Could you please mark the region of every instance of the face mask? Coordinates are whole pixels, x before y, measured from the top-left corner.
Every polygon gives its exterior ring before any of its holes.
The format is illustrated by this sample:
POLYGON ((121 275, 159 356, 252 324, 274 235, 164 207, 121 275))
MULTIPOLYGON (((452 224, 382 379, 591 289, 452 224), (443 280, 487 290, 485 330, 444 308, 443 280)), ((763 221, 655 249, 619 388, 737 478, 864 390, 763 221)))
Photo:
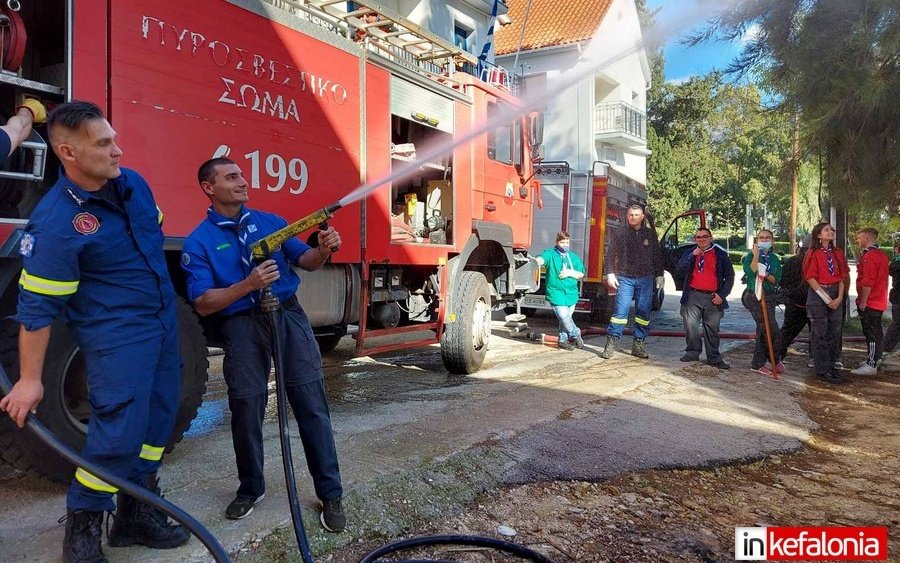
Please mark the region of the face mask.
POLYGON ((556 245, 556 249, 561 253, 565 254, 568 250, 568 248, 564 248, 558 245, 556 245))
POLYGON ((758 247, 761 251, 765 251, 768 252, 771 248, 773 243, 770 241, 766 241, 764 242, 760 242, 758 243, 758 247))

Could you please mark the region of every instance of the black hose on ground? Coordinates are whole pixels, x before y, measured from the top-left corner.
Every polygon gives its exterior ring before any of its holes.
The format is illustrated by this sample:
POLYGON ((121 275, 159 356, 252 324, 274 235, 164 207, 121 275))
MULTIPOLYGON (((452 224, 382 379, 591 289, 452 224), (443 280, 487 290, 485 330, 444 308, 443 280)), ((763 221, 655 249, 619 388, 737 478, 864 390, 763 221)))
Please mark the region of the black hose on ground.
MULTIPOLYGON (((29 431, 39 440, 50 448, 57 454, 73 465, 83 468, 100 479, 116 487, 139 501, 157 508, 189 530, 208 550, 216 562, 222 563, 231 562, 229 555, 215 537, 198 521, 179 507, 141 487, 111 473, 102 467, 84 459, 54 436, 32 413, 27 414, 25 429, 29 431)), ((5 396, 11 392, 12 385, 5 371, 0 366, 0 389, 5 396)))
MULTIPOLYGON (((518 544, 492 538, 477 536, 453 535, 437 535, 433 536, 423 536, 390 543, 375 550, 361 558, 360 563, 377 563, 381 557, 402 551, 420 547, 427 547, 439 545, 460 545, 490 548, 508 553, 525 560, 541 563, 553 563, 553 560, 542 554, 518 544)), ((402 563, 413 563, 421 560, 415 560, 402 560, 402 563)), ((443 563, 443 560, 427 560, 433 563, 443 563)), ((401 563, 401 561, 393 560, 390 563, 401 563)))
POLYGON ((269 329, 275 373, 276 385, 277 409, 279 424, 279 434, 283 465, 291 515, 294 530, 302 560, 306 563, 314 563, 302 519, 302 515, 299 503, 291 447, 289 437, 289 419, 287 409, 287 400, 280 341, 279 336, 277 315, 281 305, 277 298, 271 290, 271 285, 265 288, 261 300, 261 308, 265 315, 269 329))

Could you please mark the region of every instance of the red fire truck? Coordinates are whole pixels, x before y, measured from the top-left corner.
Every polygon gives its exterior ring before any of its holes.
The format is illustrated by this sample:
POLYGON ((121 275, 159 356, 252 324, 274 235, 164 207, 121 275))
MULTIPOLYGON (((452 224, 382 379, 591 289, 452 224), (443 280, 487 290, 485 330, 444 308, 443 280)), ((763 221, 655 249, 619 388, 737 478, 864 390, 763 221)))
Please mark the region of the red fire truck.
MULTIPOLYGON (((166 251, 177 290, 184 296, 184 277, 178 265, 182 240, 204 217, 208 201, 196 184, 196 167, 211 156, 227 155, 241 165, 252 186, 251 205, 296 220, 343 197, 360 185, 414 164, 413 170, 338 212, 332 221, 345 243, 322 270, 304 274, 299 297, 314 326, 322 351, 330 351, 350 329, 359 355, 439 343, 445 366, 453 373, 472 373, 480 368, 488 346, 492 311, 537 288, 539 267, 526 250, 531 244, 532 201, 539 184, 533 178, 533 155, 538 155, 542 132, 541 115, 529 114, 497 124, 471 142, 449 148, 479 124, 518 106, 497 68, 493 85, 459 70, 475 68, 476 58, 368 0, 349 3, 320 0, 285 2, 278 0, 116 0, 23 0, 19 11, 4 10, 0 24, 4 52, 19 51, 23 57, 0 72, 0 107, 12 109, 24 93, 51 104, 74 98, 96 101, 106 112, 124 151, 123 164, 145 174, 165 215, 166 251), (435 144, 449 147, 438 157, 422 163, 415 154, 435 144), (379 344, 379 337, 410 333, 403 343, 379 344)), ((0 177, 0 312, 4 318, 14 313, 21 264, 15 250, 31 209, 58 176, 58 162, 44 142, 46 129, 38 126, 31 140, 4 164, 0 177)), ((81 355, 68 329, 56 323, 44 371, 45 396, 37 414, 56 435, 77 448, 82 444, 89 412, 81 355)), ((178 306, 184 365, 181 409, 170 446, 185 433, 202 400, 207 376, 207 347, 220 343, 215 319, 199 319, 183 299, 178 306)), ((24 470, 64 481, 72 471, 0 416, 0 457, 24 470)), ((6 320, 0 346, 3 367, 14 380, 17 370, 16 323, 6 320)))
MULTIPOLYGON (((604 273, 605 256, 613 233, 627 224, 625 218, 628 205, 638 204, 646 209, 646 225, 655 228, 652 211, 647 205, 647 190, 643 184, 617 171, 606 162, 594 162, 590 173, 572 171, 566 161, 554 162, 542 162, 535 167, 535 176, 541 183, 540 202, 535 212, 532 253, 539 254, 542 249, 553 246, 557 232, 564 230, 571 234, 571 249, 582 257, 587 271, 582 283, 581 297, 576 305, 576 312, 590 314, 591 321, 603 325, 608 323, 614 307, 616 291, 606 284, 604 273)), ((663 251, 667 270, 671 273, 680 256, 693 245, 693 234, 697 228, 706 226, 706 215, 704 210, 687 211, 673 219, 660 240, 663 251)), ((527 315, 539 309, 551 309, 544 296, 544 279, 538 292, 524 295, 518 300, 519 310, 527 315)), ((661 288, 654 296, 653 310, 659 310, 664 299, 664 292, 661 288)), ((675 278, 676 289, 681 290, 683 280, 675 278)))

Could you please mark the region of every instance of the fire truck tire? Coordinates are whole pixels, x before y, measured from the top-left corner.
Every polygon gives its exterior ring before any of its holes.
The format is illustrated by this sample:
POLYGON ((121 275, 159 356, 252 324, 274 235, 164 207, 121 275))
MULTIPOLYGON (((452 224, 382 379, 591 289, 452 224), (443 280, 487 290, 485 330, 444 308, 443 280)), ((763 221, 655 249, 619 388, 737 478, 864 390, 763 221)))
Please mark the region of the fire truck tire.
POLYGON ((209 368, 207 344, 199 319, 194 311, 183 298, 177 296, 176 301, 178 320, 179 346, 183 364, 179 410, 176 416, 176 420, 165 451, 170 453, 175 445, 180 442, 196 416, 205 394, 209 368))
MULTIPOLYGON (((43 374, 44 397, 38 408, 38 417, 45 426, 63 442, 79 452, 84 446, 88 411, 83 360, 73 334, 62 322, 55 322, 52 328, 43 374)), ((184 364, 182 373, 181 402, 173 431, 167 445, 167 452, 180 441, 196 414, 206 388, 208 361, 204 337, 197 318, 185 301, 178 299, 178 317, 181 353, 184 364)), ((6 463, 27 474, 63 483, 70 483, 74 471, 73 467, 27 433, 19 430, 7 416, 0 416, 0 456, 6 463)), ((3 366, 12 382, 18 379, 17 323, 5 319, 3 327, 6 349, 0 351, 3 366)))
POLYGON ((615 304, 614 299, 607 295, 601 295, 592 299, 590 318, 592 323, 606 326, 605 325, 609 323, 612 316, 614 304, 615 304))
POLYGON ((444 365, 449 372, 455 374, 472 374, 480 368, 486 355, 491 329, 491 292, 486 278, 480 272, 462 271, 458 275, 454 292, 456 318, 447 322, 441 339, 441 352, 444 365))
POLYGON ((315 337, 319 347, 320 354, 324 355, 334 350, 338 345, 342 337, 341 335, 331 334, 324 334, 322 335, 316 335, 315 337))
POLYGON ((652 308, 651 310, 655 312, 660 310, 664 302, 665 296, 665 292, 663 288, 654 289, 652 308))

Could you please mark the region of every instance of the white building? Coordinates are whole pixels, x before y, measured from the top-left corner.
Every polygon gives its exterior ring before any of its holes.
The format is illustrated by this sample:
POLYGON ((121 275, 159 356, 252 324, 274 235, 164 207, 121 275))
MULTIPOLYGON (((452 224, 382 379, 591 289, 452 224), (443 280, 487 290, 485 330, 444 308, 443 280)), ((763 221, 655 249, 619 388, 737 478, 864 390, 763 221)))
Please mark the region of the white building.
MULTIPOLYGON (((495 43, 496 63, 519 77, 520 95, 529 97, 542 90, 553 95, 542 106, 545 114, 544 161, 566 161, 572 173, 564 182, 574 192, 587 189, 594 161, 607 161, 614 169, 642 185, 646 183, 646 95, 651 75, 646 53, 642 46, 641 27, 633 0, 507 0, 511 24, 497 29, 495 43), (560 85, 568 82, 573 73, 580 79, 573 87, 559 92, 560 85)), ((553 240, 543 240, 554 235, 559 226, 557 221, 554 228, 541 229, 535 224, 534 249, 553 245, 553 240)), ((573 237, 573 248, 577 250, 583 241, 579 235, 586 230, 571 222, 579 214, 571 212, 567 228, 573 237)), ((549 188, 545 193, 554 195, 553 178, 545 178, 543 182, 549 188)), ((545 203, 562 205, 562 198, 545 197, 545 203)), ((552 217, 554 213, 539 214, 535 218, 552 217)))

